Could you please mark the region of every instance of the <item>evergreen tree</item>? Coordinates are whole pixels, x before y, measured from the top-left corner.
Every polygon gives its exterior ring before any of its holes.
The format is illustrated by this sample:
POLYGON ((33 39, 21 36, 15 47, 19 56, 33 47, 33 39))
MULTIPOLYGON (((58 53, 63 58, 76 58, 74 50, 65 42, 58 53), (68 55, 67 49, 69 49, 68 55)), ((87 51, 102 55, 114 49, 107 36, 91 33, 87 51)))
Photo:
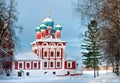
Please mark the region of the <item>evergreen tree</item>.
POLYGON ((82 45, 82 49, 85 49, 87 51, 82 53, 84 58, 83 60, 83 64, 86 65, 86 68, 93 68, 94 70, 94 77, 96 77, 96 70, 98 73, 99 68, 98 63, 99 65, 99 60, 100 56, 99 47, 97 46, 97 42, 95 40, 95 34, 98 29, 97 26, 97 22, 94 20, 93 19, 90 23, 89 25, 88 23, 88 28, 86 32, 85 33, 85 37, 83 41, 85 43, 82 45))

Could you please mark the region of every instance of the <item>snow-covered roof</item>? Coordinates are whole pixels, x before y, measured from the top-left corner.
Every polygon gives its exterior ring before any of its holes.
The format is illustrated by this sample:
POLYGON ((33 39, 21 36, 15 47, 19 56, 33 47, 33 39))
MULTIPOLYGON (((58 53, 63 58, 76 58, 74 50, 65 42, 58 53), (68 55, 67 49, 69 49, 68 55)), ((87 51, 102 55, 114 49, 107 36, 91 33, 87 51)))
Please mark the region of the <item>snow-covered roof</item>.
POLYGON ((45 24, 41 24, 40 27, 46 27, 46 25, 45 24))
POLYGON ((37 25, 36 29, 40 29, 39 25, 38 27, 37 25))
POLYGON ((61 25, 57 25, 54 27, 63 27, 61 25))
POLYGON ((55 39, 51 38, 48 38, 44 39, 40 39, 33 42, 30 44, 34 44, 36 42, 65 42, 67 41, 63 41, 60 39, 55 39))
POLYGON ((34 53, 32 52, 28 52, 26 53, 19 53, 16 55, 15 56, 15 60, 39 60, 38 56, 34 53))
POLYGON ((72 57, 66 57, 65 60, 74 60, 75 62, 76 59, 72 57))
POLYGON ((48 17, 44 19, 43 22, 43 23, 46 22, 53 22, 53 20, 48 17))

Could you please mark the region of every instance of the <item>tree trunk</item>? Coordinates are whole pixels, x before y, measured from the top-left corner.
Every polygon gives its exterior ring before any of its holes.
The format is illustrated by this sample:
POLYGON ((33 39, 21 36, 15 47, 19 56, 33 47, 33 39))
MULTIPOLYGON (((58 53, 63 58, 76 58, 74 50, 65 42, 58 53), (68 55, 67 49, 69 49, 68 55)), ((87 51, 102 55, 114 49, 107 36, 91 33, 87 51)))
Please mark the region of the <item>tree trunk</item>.
POLYGON ((108 75, 108 61, 106 64, 106 72, 108 75))
POLYGON ((96 67, 95 64, 96 66, 95 59, 95 54, 94 56, 94 79, 96 76, 96 67))
POLYGON ((94 68, 94 78, 96 78, 96 72, 94 68))
POLYGON ((99 77, 99 68, 97 71, 97 77, 99 77))
POLYGON ((113 71, 112 69, 113 73, 115 73, 115 70, 114 63, 112 63, 113 71))
POLYGON ((119 66, 117 62, 116 65, 116 72, 115 72, 118 76, 119 74, 119 66))

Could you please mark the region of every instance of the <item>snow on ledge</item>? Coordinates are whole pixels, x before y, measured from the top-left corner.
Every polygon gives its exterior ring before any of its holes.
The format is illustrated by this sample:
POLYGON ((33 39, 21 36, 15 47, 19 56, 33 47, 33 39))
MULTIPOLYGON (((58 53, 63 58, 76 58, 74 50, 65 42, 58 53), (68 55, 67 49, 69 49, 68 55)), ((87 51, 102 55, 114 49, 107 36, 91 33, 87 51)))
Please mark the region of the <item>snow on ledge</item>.
POLYGON ((56 39, 50 38, 46 38, 44 39, 40 39, 35 41, 29 44, 33 44, 37 42, 65 42, 67 41, 63 41, 60 39, 56 39))
POLYGON ((27 52, 25 53, 19 53, 16 55, 15 56, 15 60, 39 60, 38 56, 34 53, 32 52, 27 52))
POLYGON ((68 60, 75 61, 76 59, 72 57, 66 57, 65 60, 68 60))

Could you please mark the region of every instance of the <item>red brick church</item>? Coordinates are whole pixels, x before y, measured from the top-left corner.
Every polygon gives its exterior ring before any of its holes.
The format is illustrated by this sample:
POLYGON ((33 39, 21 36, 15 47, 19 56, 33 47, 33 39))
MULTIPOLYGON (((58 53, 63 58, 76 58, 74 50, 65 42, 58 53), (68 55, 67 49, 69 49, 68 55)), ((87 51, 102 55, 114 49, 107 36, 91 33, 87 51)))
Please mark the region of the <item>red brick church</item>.
POLYGON ((43 20, 41 25, 37 26, 36 30, 36 40, 31 43, 32 49, 33 52, 27 53, 19 54, 15 56, 15 62, 13 67, 14 75, 19 76, 38 76, 52 74, 52 75, 61 76, 72 75, 70 76, 76 75, 80 75, 81 73, 79 69, 77 69, 77 65, 76 60, 65 56, 66 41, 64 41, 61 39, 61 35, 62 27, 59 22, 55 27, 54 25, 54 21, 50 18, 49 14, 48 17, 43 20))

